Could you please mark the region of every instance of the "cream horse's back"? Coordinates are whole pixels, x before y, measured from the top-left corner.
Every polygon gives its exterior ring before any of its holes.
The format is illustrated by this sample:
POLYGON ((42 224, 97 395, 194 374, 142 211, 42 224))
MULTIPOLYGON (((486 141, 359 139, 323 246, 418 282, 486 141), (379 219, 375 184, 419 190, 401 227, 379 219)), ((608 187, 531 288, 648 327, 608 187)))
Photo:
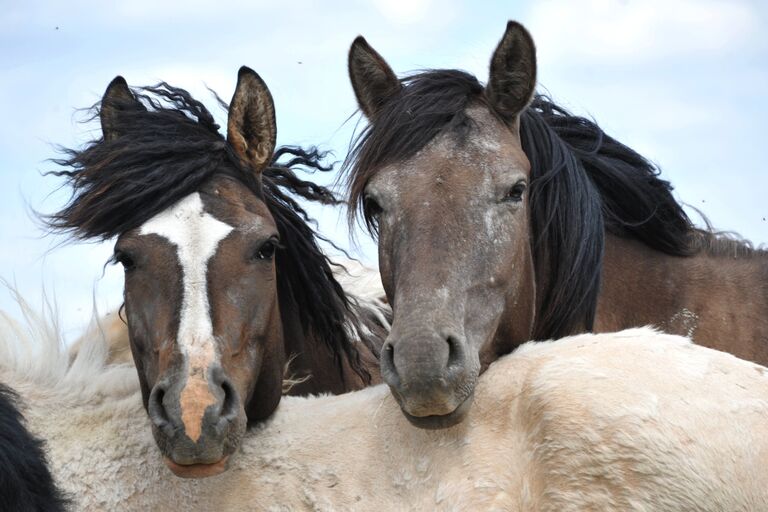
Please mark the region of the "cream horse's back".
POLYGON ((74 360, 81 349, 84 343, 89 343, 92 337, 97 336, 103 337, 108 353, 107 364, 129 364, 133 365, 133 360, 129 340, 127 327, 119 311, 112 311, 92 322, 85 334, 74 341, 69 349, 70 360, 74 360))
POLYGON ((0 381, 15 387, 25 401, 29 429, 47 440, 51 468, 61 488, 70 492, 81 510, 498 510, 705 511, 768 510, 768 376, 764 368, 645 328, 613 334, 581 335, 549 343, 528 344, 490 366, 476 390, 475 404, 465 423, 446 430, 428 431, 411 427, 384 386, 336 397, 286 398, 270 421, 250 432, 223 475, 190 482, 171 475, 158 456, 140 400, 135 370, 125 366, 104 367, 105 350, 80 350, 71 367, 66 354, 44 359, 48 372, 19 371, 0 360, 0 381))

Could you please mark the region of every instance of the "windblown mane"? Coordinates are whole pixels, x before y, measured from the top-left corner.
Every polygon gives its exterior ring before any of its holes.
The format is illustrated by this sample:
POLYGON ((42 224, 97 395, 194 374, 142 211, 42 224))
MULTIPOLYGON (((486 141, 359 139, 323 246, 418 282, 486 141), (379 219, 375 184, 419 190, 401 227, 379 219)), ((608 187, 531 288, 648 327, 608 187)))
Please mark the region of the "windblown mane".
MULTIPOLYGON (((333 168, 322 163, 325 154, 314 148, 282 147, 275 152, 270 166, 262 172, 262 181, 257 179, 257 174, 243 163, 221 133, 211 113, 185 90, 162 83, 134 90, 135 96, 147 109, 121 104, 121 136, 109 141, 102 138, 90 142, 82 149, 61 149, 66 157, 53 161, 65 169, 50 173, 64 178, 72 190, 72 197, 62 210, 42 218, 50 230, 68 233, 80 240, 106 240, 137 227, 199 188, 213 176, 222 175, 240 182, 269 207, 280 233, 282 246, 276 257, 279 297, 283 317, 296 314, 306 335, 322 341, 332 350, 339 364, 343 355, 347 356, 353 369, 367 382, 371 377, 361 363, 353 336, 357 336, 377 354, 368 320, 359 315, 357 306, 349 299, 333 276, 331 263, 319 247, 319 241, 324 240, 309 224, 310 218, 297 199, 333 204, 340 202, 330 190, 297 177, 295 170, 327 172, 333 168)), ((93 118, 98 118, 100 106, 92 107, 93 118)))
MULTIPOLYGON (((637 239, 652 248, 672 255, 689 256, 708 247, 702 240, 708 232, 696 229, 673 195, 670 183, 659 178, 659 169, 639 154, 609 136, 593 121, 573 115, 544 95, 537 95, 521 116, 520 134, 523 148, 531 163, 531 194, 532 243, 539 294, 534 335, 536 339, 558 338, 584 328, 592 330, 596 310, 606 232, 637 239)), ((360 212, 370 231, 376 234, 376 226, 364 208, 363 194, 367 183, 382 167, 412 157, 440 133, 455 132, 460 142, 471 135, 472 123, 465 111, 470 104, 484 104, 496 115, 484 94, 485 88, 473 75, 457 70, 429 70, 403 78, 401 90, 384 104, 373 120, 358 136, 343 166, 350 203, 349 218, 351 224, 360 212)))

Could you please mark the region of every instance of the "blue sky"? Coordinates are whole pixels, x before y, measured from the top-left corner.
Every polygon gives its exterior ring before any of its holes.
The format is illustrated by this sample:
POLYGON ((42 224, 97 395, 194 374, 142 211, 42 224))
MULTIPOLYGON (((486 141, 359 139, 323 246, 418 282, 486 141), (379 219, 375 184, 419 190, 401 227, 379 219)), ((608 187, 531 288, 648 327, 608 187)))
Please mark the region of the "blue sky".
MULTIPOLYGON (((488 60, 509 18, 523 22, 532 33, 538 47, 539 83, 558 101, 578 113, 593 116, 606 131, 659 164, 681 200, 702 210, 719 229, 734 230, 757 243, 768 243, 768 171, 764 163, 768 109, 768 7, 759 1, 669 0, 575 2, 567 0, 481 2, 446 0, 377 0, 369 2, 307 1, 290 2, 167 0, 162 2, 136 0, 113 6, 108 3, 73 0, 66 2, 0 0, 0 111, 3 115, 0 137, 0 277, 16 283, 23 295, 37 303, 43 288, 56 297, 66 327, 72 334, 88 318, 94 296, 101 310, 119 305, 123 274, 115 267, 102 268, 112 251, 112 243, 60 246, 62 238, 45 237, 30 218, 29 207, 51 212, 64 202, 67 194, 55 191, 58 181, 40 174, 54 167, 44 160, 56 156, 53 145, 77 146, 98 133, 98 124, 81 125, 75 109, 95 103, 112 77, 121 73, 131 85, 147 85, 162 80, 189 90, 213 109, 207 85, 227 99, 233 92, 237 69, 244 63, 259 72, 274 94, 280 144, 317 144, 343 159, 356 122, 354 97, 346 73, 346 51, 355 36, 362 33, 399 73, 429 67, 463 68, 486 80, 488 60)), ((349 244, 344 224, 333 210, 315 210, 322 231, 343 245, 349 244)), ((359 254, 375 264, 375 248, 363 235, 359 254)), ((14 310, 9 294, 0 291, 0 309, 14 310)))

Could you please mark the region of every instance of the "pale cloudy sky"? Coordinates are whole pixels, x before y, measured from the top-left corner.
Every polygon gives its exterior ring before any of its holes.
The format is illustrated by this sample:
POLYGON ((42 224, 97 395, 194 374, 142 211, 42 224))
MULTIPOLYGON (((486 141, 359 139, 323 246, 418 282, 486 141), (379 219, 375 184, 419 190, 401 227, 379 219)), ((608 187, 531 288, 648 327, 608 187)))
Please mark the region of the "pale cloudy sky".
MULTIPOLYGON (((463 68, 485 80, 488 60, 509 18, 521 21, 530 29, 538 47, 540 82, 557 100, 578 113, 593 116, 608 132, 658 163, 675 186, 679 199, 702 210, 719 229, 733 230, 758 243, 768 243, 768 173, 765 169, 768 69, 768 4, 757 1, 679 0, 598 0, 587 2, 560 0, 479 2, 452 0, 374 0, 369 2, 220 0, 214 3, 197 0, 134 1, 118 3, 72 0, 65 2, 0 0, 0 111, 4 117, 0 133, 0 277, 16 283, 24 296, 38 303, 43 286, 56 297, 67 329, 73 334, 88 317, 94 295, 101 310, 119 305, 123 273, 113 266, 101 271, 112 250, 111 244, 55 246, 63 240, 44 236, 30 218, 29 207, 49 212, 60 206, 67 195, 55 191, 57 181, 40 173, 54 168, 44 160, 56 156, 53 145, 77 146, 98 132, 98 124, 78 125, 75 109, 93 104, 113 77, 120 73, 133 85, 146 85, 162 80, 186 88, 213 108, 206 84, 227 99, 233 92, 237 69, 245 63, 260 73, 275 96, 280 144, 318 144, 343 159, 356 122, 354 97, 346 74, 346 51, 355 36, 362 33, 399 73, 429 67, 463 68)), ((347 233, 336 212, 316 210, 322 231, 343 245, 348 245, 347 233)), ((363 258, 375 264, 375 249, 363 240, 361 250, 363 258)), ((0 290, 0 308, 15 312, 9 294, 0 290)))

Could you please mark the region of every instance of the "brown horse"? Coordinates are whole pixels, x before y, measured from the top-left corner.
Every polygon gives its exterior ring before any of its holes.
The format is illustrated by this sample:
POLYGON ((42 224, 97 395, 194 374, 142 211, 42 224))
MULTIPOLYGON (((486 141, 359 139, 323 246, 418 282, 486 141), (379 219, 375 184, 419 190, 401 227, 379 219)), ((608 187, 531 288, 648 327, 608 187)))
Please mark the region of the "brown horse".
POLYGON ((696 342, 768 365, 768 253, 743 242, 695 228, 651 163, 601 130, 593 121, 571 115, 544 96, 535 95, 536 59, 533 39, 521 25, 511 21, 491 60, 487 87, 469 74, 454 70, 424 71, 401 80, 361 36, 354 42, 349 53, 349 71, 359 106, 370 121, 346 161, 351 222, 360 210, 370 230, 378 236, 380 268, 386 293, 394 309, 394 321, 381 358, 382 374, 407 416, 418 426, 441 427, 460 421, 470 404, 477 377, 490 363, 528 339, 547 339, 587 330, 608 331, 649 324, 692 337, 696 342))
POLYGON ((319 154, 288 147, 275 152, 275 111, 269 90, 257 74, 243 66, 229 110, 227 139, 222 136, 209 111, 185 91, 165 84, 132 91, 121 76, 110 83, 98 110, 104 136, 59 162, 69 169, 56 173, 66 177, 74 192, 71 202, 47 220, 54 230, 70 231, 80 239, 117 239, 114 259, 125 267, 125 308, 131 347, 155 440, 171 470, 179 476, 200 477, 222 472, 244 435, 247 423, 270 417, 281 398, 285 363, 292 354, 291 372, 311 377, 294 386, 291 394, 338 393, 362 388, 379 380, 377 356, 383 333, 342 290, 318 244, 318 237, 308 224, 308 216, 292 196, 333 204, 337 199, 326 189, 299 179, 290 168, 300 166, 324 171, 319 154), (285 154, 292 158, 287 164, 277 163, 285 154))

